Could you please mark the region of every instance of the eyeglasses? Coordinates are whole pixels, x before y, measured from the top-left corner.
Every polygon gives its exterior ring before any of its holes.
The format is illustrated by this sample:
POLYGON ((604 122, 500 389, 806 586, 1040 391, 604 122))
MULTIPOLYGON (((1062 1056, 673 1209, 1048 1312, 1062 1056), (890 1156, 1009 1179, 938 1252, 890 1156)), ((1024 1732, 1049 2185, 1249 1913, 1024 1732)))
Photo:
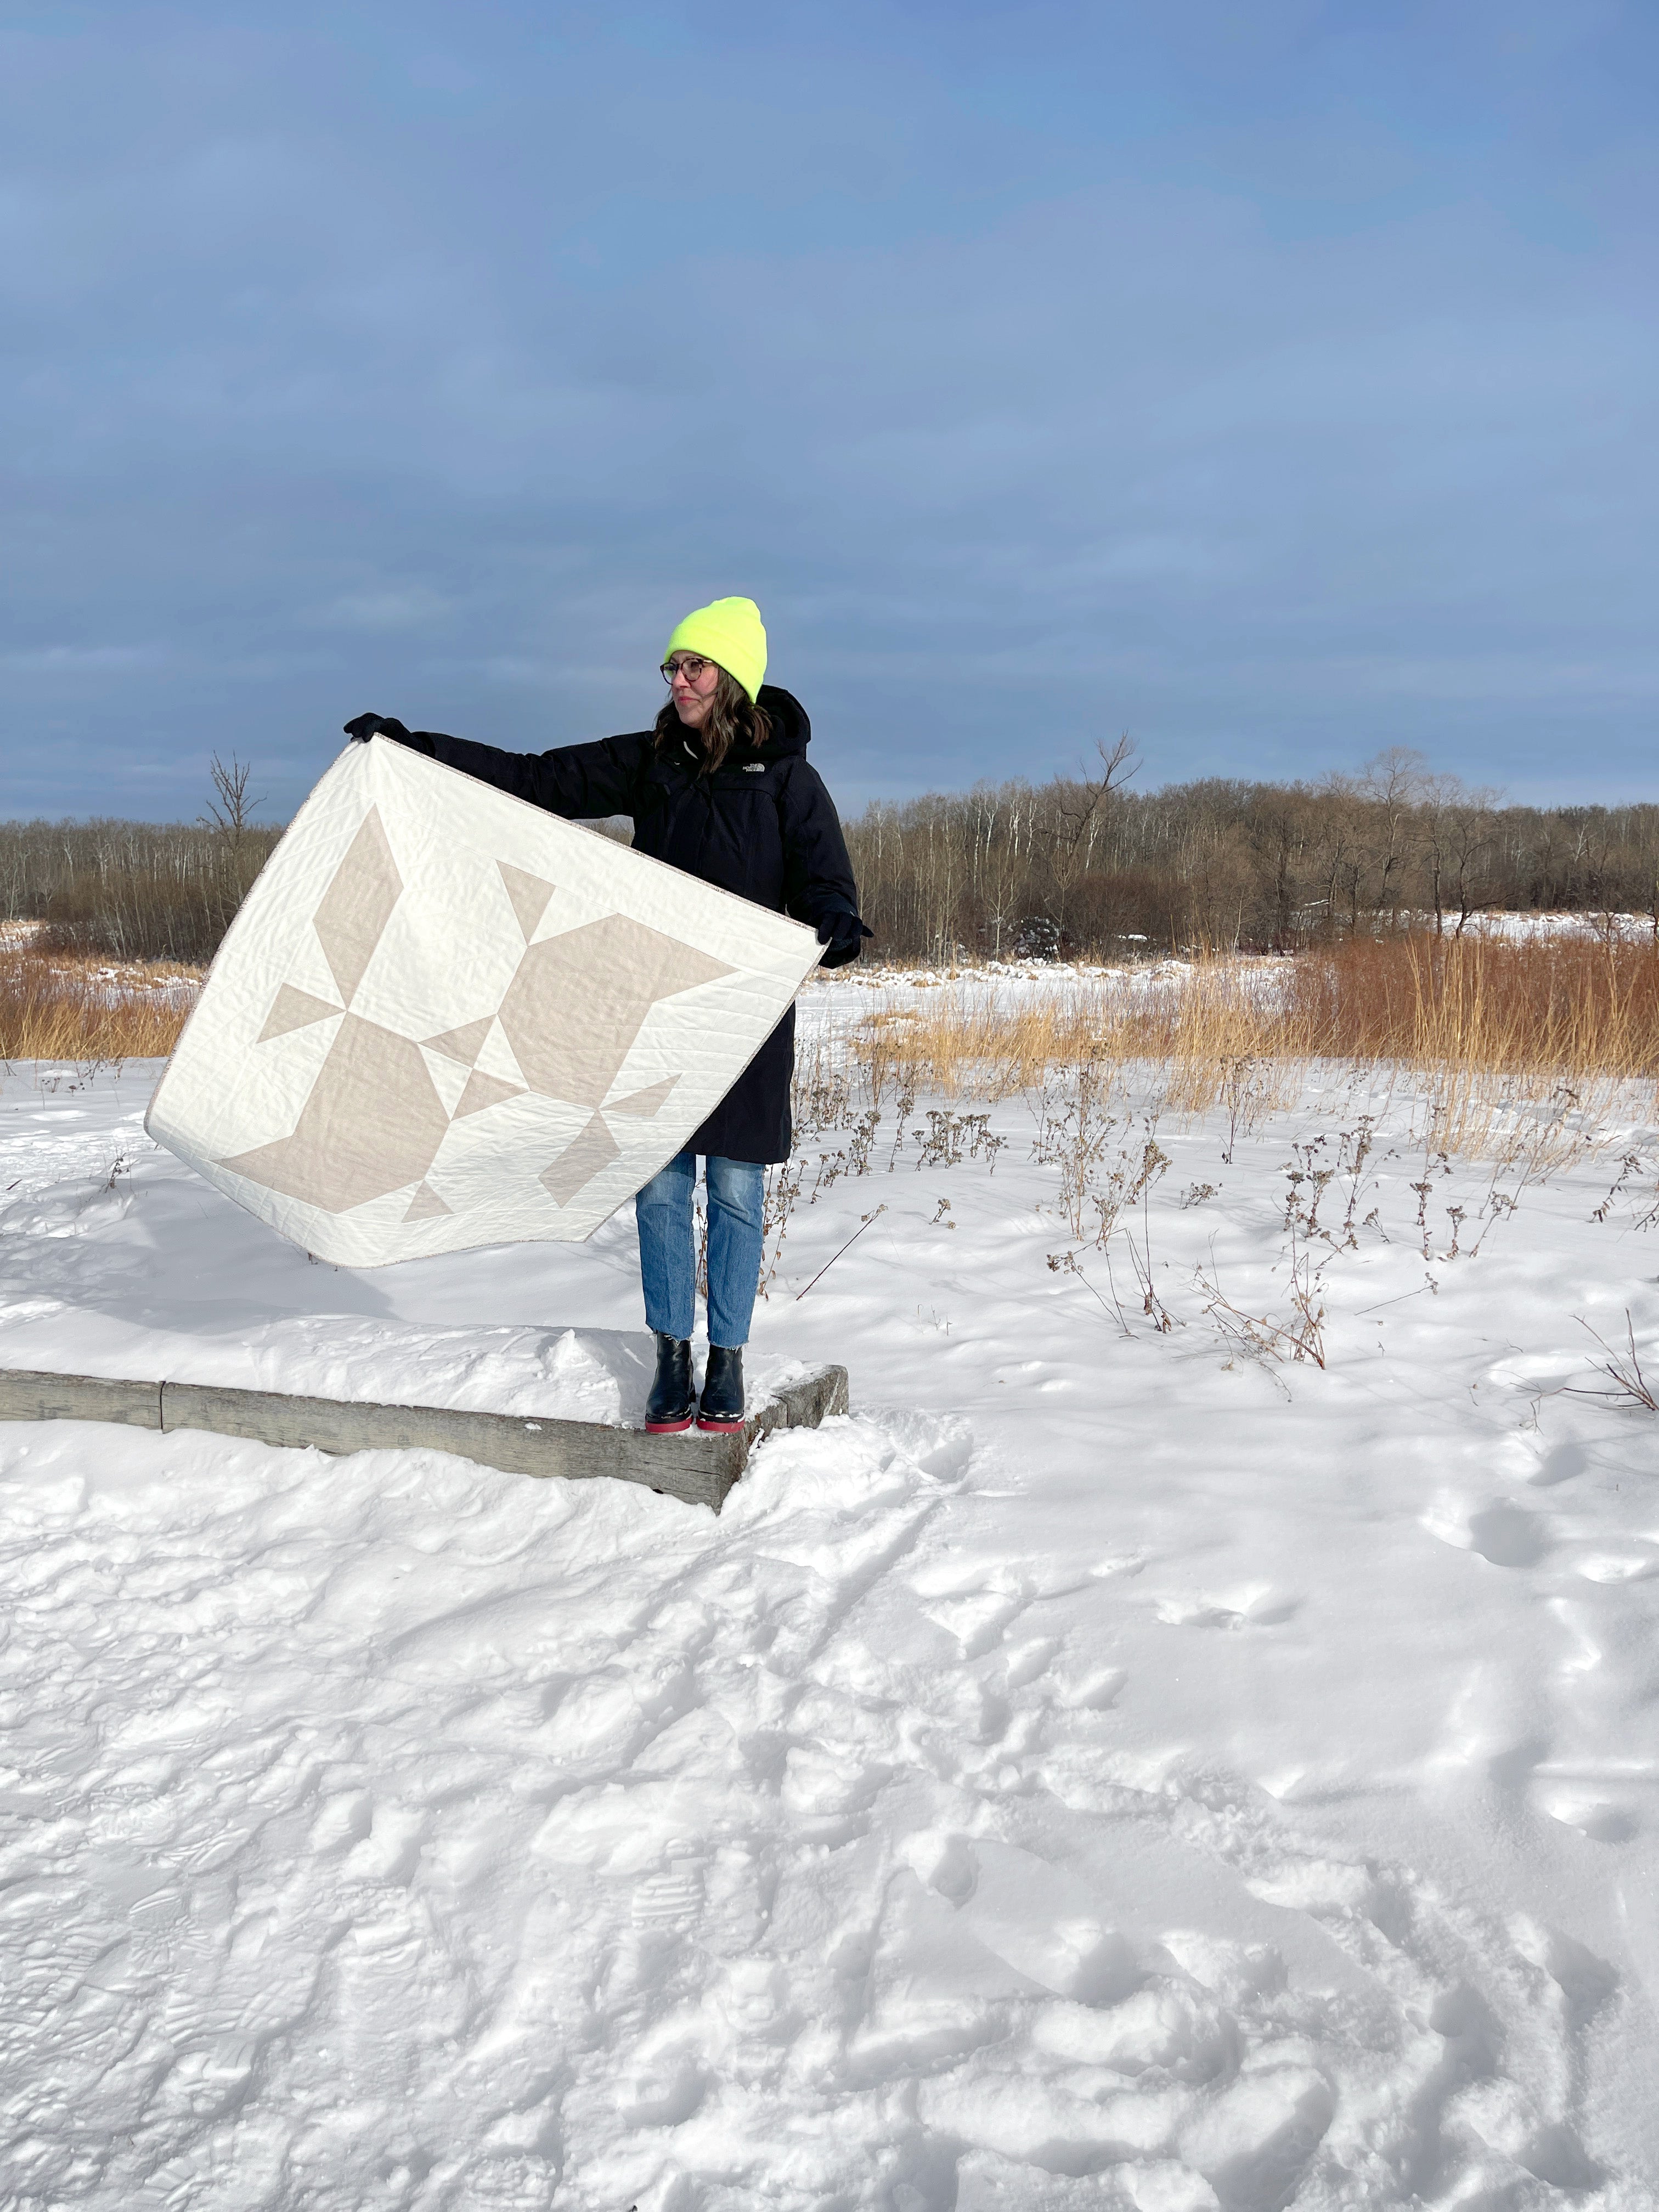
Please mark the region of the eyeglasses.
POLYGON ((709 658, 690 654, 683 654, 662 665, 661 671, 665 682, 672 685, 677 674, 683 674, 689 683, 695 684, 700 682, 706 669, 717 665, 709 658))

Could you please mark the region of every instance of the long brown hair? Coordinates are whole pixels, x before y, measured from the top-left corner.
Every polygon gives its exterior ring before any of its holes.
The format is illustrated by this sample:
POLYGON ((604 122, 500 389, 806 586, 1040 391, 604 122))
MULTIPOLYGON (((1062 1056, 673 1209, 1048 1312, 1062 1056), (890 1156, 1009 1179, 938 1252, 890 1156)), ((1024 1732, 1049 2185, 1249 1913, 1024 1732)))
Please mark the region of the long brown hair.
POLYGON ((672 698, 660 712, 654 725, 657 751, 660 753, 682 738, 701 754, 703 770, 714 772, 736 744, 763 746, 770 736, 770 720, 727 672, 721 668, 708 714, 700 729, 695 730, 682 723, 672 698))

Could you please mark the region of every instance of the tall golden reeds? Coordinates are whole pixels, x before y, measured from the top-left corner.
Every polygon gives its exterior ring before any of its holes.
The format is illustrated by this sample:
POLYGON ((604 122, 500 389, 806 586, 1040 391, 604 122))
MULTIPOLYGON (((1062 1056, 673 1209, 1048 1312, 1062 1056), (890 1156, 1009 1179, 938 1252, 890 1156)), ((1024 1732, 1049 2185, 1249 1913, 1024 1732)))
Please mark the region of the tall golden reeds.
MULTIPOLYGON (((1622 1085, 1659 1081, 1659 951, 1651 942, 1577 938, 1437 939, 1425 936, 1360 940, 1273 960, 1219 956, 1118 976, 1073 977, 1039 996, 969 977, 915 994, 913 1006, 884 1009, 854 1024, 842 1044, 804 1042, 804 1085, 854 1080, 866 1097, 933 1094, 993 1099, 1036 1089, 1062 1068, 1143 1069, 1170 1111, 1192 1115, 1248 1097, 1249 1116, 1288 1101, 1316 1061, 1384 1068, 1411 1075, 1431 1109, 1437 1141, 1447 1150, 1475 1152, 1512 1142, 1515 1110, 1571 1099, 1577 1125, 1607 1104, 1622 1085)), ((0 1060, 118 1060, 169 1054, 186 1016, 200 971, 97 963, 33 948, 0 951, 0 1060)))
POLYGON ((1479 1152, 1512 1143, 1511 1109, 1570 1100, 1579 1127, 1624 1084, 1659 1079, 1659 952, 1651 943, 1561 937, 1520 941, 1404 937, 1360 940, 1275 961, 1204 957, 1180 969, 1076 980, 1041 998, 978 984, 947 984, 920 994, 914 1007, 883 1011, 865 1020, 850 1039, 872 1097, 892 1091, 995 1098, 1038 1088, 1052 1071, 1089 1064, 1145 1066, 1170 1110, 1191 1115, 1237 1098, 1248 1081, 1253 1114, 1287 1101, 1315 1061, 1388 1068, 1414 1077, 1431 1110, 1436 1142, 1448 1151, 1479 1152))
POLYGON ((1627 1078, 1659 1078, 1659 954, 1650 939, 1601 941, 1581 936, 1559 935, 1519 940, 1480 937, 1455 940, 1422 936, 1353 942, 1287 962, 1282 1000, 1285 1019, 1322 1056, 1398 1061, 1425 1068, 1470 1067, 1502 1074, 1627 1078))
POLYGON ((193 998, 200 974, 172 967, 118 966, 28 949, 0 954, 0 1060, 119 1061, 135 1058, 163 1058, 173 1050, 193 998))

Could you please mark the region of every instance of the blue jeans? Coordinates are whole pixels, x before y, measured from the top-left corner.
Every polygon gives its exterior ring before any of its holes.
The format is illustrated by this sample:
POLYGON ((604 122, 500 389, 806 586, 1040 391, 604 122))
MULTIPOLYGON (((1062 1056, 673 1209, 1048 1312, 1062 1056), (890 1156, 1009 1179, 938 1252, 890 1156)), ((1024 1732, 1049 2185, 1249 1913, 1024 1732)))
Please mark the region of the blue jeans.
MULTIPOLYGON (((757 1291, 762 1256, 764 1170, 758 1164, 708 1155, 705 1164, 708 1210, 708 1338, 711 1344, 734 1349, 746 1343, 757 1291)), ((694 1327, 696 1265, 692 1219, 697 1155, 686 1151, 674 1157, 635 1196, 646 1318, 652 1329, 677 1339, 690 1340, 694 1327)))

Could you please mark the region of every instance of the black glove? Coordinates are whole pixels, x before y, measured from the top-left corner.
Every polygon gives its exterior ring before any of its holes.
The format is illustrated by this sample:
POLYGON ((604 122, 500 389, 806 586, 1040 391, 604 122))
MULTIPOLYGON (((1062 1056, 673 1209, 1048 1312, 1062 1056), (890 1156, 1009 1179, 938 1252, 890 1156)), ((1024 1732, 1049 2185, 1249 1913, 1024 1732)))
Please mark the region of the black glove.
POLYGON ((366 742, 376 736, 384 736, 429 757, 435 757, 431 732, 412 732, 397 718, 364 712, 343 726, 345 732, 354 742, 366 742))
POLYGON ((410 732, 401 720, 372 713, 362 713, 343 725, 344 732, 355 742, 366 742, 376 735, 384 735, 402 743, 408 743, 410 732))
POLYGON ((858 958, 863 940, 872 938, 874 933, 855 915, 842 911, 825 915, 817 924, 816 933, 819 942, 827 947, 818 964, 826 969, 834 969, 858 958))

